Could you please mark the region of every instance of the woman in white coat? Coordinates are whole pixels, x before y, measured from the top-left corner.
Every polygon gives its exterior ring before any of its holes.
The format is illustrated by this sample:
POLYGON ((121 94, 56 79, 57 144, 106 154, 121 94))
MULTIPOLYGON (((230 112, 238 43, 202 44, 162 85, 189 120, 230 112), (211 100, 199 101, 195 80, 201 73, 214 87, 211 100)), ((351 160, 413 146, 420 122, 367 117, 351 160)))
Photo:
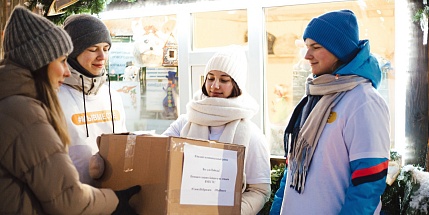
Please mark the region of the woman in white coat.
POLYGON ((209 61, 205 69, 205 81, 200 91, 196 92, 192 100, 187 105, 187 113, 181 116, 174 122, 170 126, 163 134, 169 136, 176 136, 199 139, 215 140, 220 142, 244 145, 246 149, 243 191, 241 206, 241 214, 257 214, 263 207, 269 198, 271 193, 270 184, 270 166, 268 149, 265 137, 261 130, 250 120, 258 112, 259 106, 256 102, 245 90, 245 85, 247 77, 247 60, 242 46, 235 46, 226 47, 214 55, 209 61))

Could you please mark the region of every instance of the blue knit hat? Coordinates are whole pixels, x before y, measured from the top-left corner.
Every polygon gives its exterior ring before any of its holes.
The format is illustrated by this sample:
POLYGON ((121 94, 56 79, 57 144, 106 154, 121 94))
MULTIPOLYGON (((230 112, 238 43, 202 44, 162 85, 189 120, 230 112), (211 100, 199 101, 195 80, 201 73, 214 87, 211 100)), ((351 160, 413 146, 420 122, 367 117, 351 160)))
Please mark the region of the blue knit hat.
POLYGON ((342 63, 347 63, 353 59, 358 52, 359 36, 359 31, 356 16, 351 10, 339 10, 338 11, 334 11, 323 14, 318 17, 312 19, 306 28, 303 35, 304 42, 308 37, 320 44, 338 58, 342 63))

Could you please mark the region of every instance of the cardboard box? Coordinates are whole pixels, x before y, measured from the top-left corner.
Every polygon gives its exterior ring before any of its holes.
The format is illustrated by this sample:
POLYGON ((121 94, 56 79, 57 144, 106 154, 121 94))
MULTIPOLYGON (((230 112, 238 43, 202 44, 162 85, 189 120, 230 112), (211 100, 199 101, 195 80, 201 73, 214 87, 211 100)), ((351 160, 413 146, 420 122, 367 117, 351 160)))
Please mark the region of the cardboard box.
POLYGON ((100 154, 105 159, 105 171, 103 176, 100 180, 102 187, 117 190, 125 189, 138 184, 142 187, 141 191, 130 200, 130 204, 135 208, 138 214, 158 215, 167 214, 241 214, 241 195, 245 147, 240 145, 173 137, 148 136, 121 134, 103 134, 98 139, 100 154))

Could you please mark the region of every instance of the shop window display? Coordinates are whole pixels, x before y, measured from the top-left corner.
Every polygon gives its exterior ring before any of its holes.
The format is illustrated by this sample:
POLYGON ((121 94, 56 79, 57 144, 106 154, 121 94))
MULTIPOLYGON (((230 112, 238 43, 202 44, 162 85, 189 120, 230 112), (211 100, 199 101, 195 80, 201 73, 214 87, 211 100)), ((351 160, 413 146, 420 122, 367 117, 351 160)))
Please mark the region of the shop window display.
POLYGON ((174 15, 145 17, 111 20, 104 20, 110 31, 113 36, 113 42, 110 55, 108 68, 111 75, 111 86, 121 94, 127 114, 127 129, 130 131, 152 131, 155 133, 162 133, 169 125, 173 121, 177 118, 177 104, 179 99, 178 82, 177 59, 178 54, 175 28, 176 21, 174 15), (128 26, 123 26, 125 22, 128 26))

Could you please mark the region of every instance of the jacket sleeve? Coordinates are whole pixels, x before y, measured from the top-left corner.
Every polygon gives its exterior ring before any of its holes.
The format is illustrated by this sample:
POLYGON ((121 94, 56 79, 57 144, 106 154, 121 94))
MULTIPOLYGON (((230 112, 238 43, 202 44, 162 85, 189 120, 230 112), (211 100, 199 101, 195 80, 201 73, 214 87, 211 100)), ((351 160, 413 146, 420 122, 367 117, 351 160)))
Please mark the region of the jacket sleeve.
POLYGON ((170 125, 162 134, 162 135, 168 136, 179 137, 180 135, 180 133, 184 125, 186 124, 187 120, 187 116, 184 114, 182 114, 173 122, 170 125))
POLYGON ((270 184, 248 184, 246 189, 244 193, 242 194, 241 211, 241 215, 254 215, 258 213, 263 207, 267 201, 268 201, 271 194, 271 189, 270 184))
POLYGON ((51 125, 46 122, 33 124, 23 131, 16 141, 16 145, 25 145, 28 147, 22 147, 19 157, 24 161, 17 161, 23 167, 21 178, 28 186, 43 209, 45 213, 52 214, 110 214, 115 210, 118 203, 118 199, 113 191, 109 189, 99 189, 83 184, 79 180, 79 176, 66 150, 58 136, 51 125))
POLYGON ((280 213, 283 199, 285 186, 286 184, 287 172, 287 168, 285 168, 283 175, 283 176, 280 182, 279 189, 276 191, 273 202, 272 203, 270 211, 270 215, 279 215, 280 213))
POLYGON ((345 202, 340 213, 342 215, 366 215, 364 214, 373 215, 380 201, 380 198, 384 191, 386 186, 386 180, 388 164, 388 158, 363 158, 365 159, 360 159, 350 162, 352 173, 350 185, 346 192, 345 202))

